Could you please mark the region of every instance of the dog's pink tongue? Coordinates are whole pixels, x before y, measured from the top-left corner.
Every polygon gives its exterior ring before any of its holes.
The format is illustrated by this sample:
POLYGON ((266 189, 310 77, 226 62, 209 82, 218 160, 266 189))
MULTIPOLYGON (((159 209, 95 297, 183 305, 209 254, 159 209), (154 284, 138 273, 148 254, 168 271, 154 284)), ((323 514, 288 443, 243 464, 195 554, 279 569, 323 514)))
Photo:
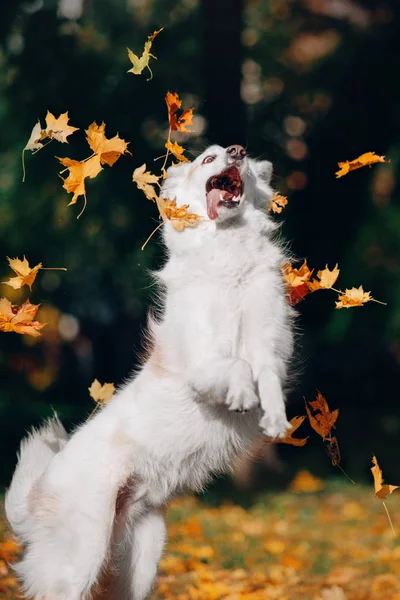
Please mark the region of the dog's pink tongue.
POLYGON ((218 204, 222 195, 222 199, 226 193, 225 191, 214 188, 207 193, 207 212, 208 216, 211 220, 215 220, 218 216, 217 209, 218 204))

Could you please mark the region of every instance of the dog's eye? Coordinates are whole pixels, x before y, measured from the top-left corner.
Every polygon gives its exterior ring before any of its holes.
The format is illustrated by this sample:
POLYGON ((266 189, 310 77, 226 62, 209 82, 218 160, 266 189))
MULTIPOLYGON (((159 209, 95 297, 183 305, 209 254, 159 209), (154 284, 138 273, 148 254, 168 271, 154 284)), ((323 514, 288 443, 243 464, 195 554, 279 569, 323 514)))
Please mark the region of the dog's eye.
POLYGON ((216 157, 215 155, 209 155, 203 159, 202 164, 205 164, 210 163, 214 161, 216 157))

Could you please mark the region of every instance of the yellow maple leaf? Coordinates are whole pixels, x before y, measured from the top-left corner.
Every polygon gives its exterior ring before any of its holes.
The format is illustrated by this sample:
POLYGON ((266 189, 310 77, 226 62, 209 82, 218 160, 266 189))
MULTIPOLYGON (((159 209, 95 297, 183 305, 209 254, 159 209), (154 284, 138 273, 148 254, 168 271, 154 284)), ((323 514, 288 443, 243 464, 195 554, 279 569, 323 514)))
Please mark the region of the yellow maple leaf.
POLYGON ((383 500, 396 489, 400 489, 400 486, 398 486, 387 484, 383 484, 383 479, 382 472, 379 466, 374 454, 372 460, 373 466, 371 470, 374 479, 374 483, 375 493, 376 497, 383 500))
POLYGON ((150 77, 148 80, 153 79, 153 74, 149 66, 149 62, 150 58, 158 59, 158 58, 149 52, 152 46, 152 43, 155 38, 163 29, 162 27, 161 29, 153 32, 153 34, 149 35, 147 41, 145 43, 143 52, 140 58, 135 54, 128 48, 128 57, 134 67, 127 71, 137 75, 141 74, 146 66, 150 73, 150 77))
POLYGON ((301 425, 304 421, 306 417, 304 416, 297 416, 293 417, 290 421, 291 428, 287 432, 283 438, 277 439, 267 440, 267 443, 284 443, 295 446, 303 446, 306 444, 308 437, 304 438, 292 438, 293 434, 301 425))
POLYGON ((36 151, 43 147, 41 140, 46 137, 45 131, 43 131, 40 121, 38 121, 32 130, 31 135, 25 147, 24 146, 23 152, 26 150, 36 151))
POLYGON ((370 296, 370 292, 364 292, 363 288, 361 285, 358 289, 354 287, 350 289, 346 289, 345 292, 339 295, 339 301, 336 302, 336 309, 347 308, 357 306, 361 306, 366 303, 374 299, 370 296))
POLYGON ((97 154, 85 161, 78 161, 68 158, 58 158, 62 165, 66 167, 69 171, 69 174, 67 178, 63 178, 63 188, 69 193, 73 193, 73 197, 69 204, 70 205, 75 204, 79 196, 84 196, 85 204, 80 216, 86 206, 86 199, 85 178, 95 178, 102 169, 100 162, 100 156, 97 154))
POLYGON ((102 385, 96 378, 92 383, 90 387, 88 388, 90 395, 95 402, 101 406, 105 405, 111 398, 115 392, 115 387, 113 383, 106 383, 102 385))
POLYGON ((173 92, 167 92, 165 99, 167 105, 169 122, 170 129, 173 131, 190 132, 190 130, 186 127, 193 124, 192 120, 193 116, 193 108, 191 109, 181 110, 182 102, 179 97, 177 93, 173 92))
POLYGON ((13 306, 9 300, 5 298, 0 298, 0 331, 7 332, 15 331, 16 333, 29 335, 33 337, 37 337, 41 335, 39 330, 43 328, 46 324, 33 320, 40 305, 32 305, 28 299, 19 307, 13 306))
POLYGON ((335 174, 337 179, 345 175, 351 171, 380 162, 389 162, 385 160, 385 156, 379 156, 374 153, 376 152, 368 152, 363 154, 357 158, 350 161, 338 162, 339 170, 335 174))
POLYGON ((68 112, 63 113, 57 118, 48 110, 45 120, 46 120, 46 129, 44 132, 47 137, 54 139, 63 143, 67 143, 67 137, 79 129, 75 127, 68 125, 69 118, 68 116, 68 112))
POLYGON ((153 174, 149 171, 146 171, 146 162, 143 165, 135 169, 132 176, 133 181, 137 184, 138 189, 142 190, 148 200, 157 201, 158 195, 153 185, 151 184, 157 184, 160 177, 153 174))
POLYGON ((167 199, 164 203, 164 208, 165 214, 168 220, 170 220, 172 225, 177 231, 181 231, 187 227, 192 227, 196 225, 201 218, 201 216, 193 213, 188 213, 188 209, 189 205, 183 205, 179 207, 176 206, 176 201, 167 199))
POLYGON ((331 272, 326 264, 325 269, 317 271, 317 279, 314 279, 308 283, 309 290, 313 292, 320 289, 331 289, 335 283, 339 275, 340 271, 337 263, 331 272))
POLYGON ((15 289, 19 289, 26 285, 31 289, 38 272, 42 267, 42 262, 32 268, 29 267, 29 262, 24 255, 23 261, 17 258, 11 259, 8 256, 7 258, 10 268, 16 273, 17 277, 10 278, 8 281, 1 282, 8 285, 15 289))
POLYGON ((167 142, 166 142, 165 146, 173 155, 178 161, 185 162, 191 162, 188 158, 183 155, 183 152, 186 150, 176 142, 172 142, 169 138, 167 142))
POLYGON ((112 138, 107 139, 105 135, 105 125, 104 121, 100 126, 93 122, 86 131, 87 136, 86 138, 89 145, 95 154, 99 155, 101 164, 107 164, 111 167, 123 153, 130 153, 127 148, 129 142, 125 142, 125 140, 121 139, 118 134, 112 138))
POLYGON ((277 192, 275 192, 272 198, 271 203, 269 207, 268 212, 281 213, 284 207, 288 204, 288 200, 287 197, 282 195, 277 192))

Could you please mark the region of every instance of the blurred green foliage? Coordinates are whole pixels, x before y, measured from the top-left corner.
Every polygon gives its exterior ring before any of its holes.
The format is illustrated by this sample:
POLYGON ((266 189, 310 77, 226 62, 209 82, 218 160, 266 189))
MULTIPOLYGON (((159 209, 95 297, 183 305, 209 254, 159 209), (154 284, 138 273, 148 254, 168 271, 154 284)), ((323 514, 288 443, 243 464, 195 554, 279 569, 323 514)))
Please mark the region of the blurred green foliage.
MULTIPOLYGON (((398 475, 397 456, 391 449, 400 442, 400 415, 398 411, 400 306, 400 216, 398 186, 400 139, 398 71, 400 66, 400 6, 393 2, 339 0, 335 3, 287 0, 175 0, 62 0, 4 1, 1 7, 0 100, 1 155, 0 163, 0 279, 8 275, 6 256, 27 256, 31 264, 68 268, 68 272, 40 272, 29 297, 33 303, 42 303, 48 325, 39 343, 14 334, 0 334, 0 433, 3 461, 0 477, 5 483, 10 476, 18 443, 26 428, 41 421, 54 407, 69 424, 81 422, 91 409, 87 388, 93 379, 121 382, 136 364, 146 309, 155 291, 148 271, 162 263, 163 251, 156 236, 142 253, 141 245, 157 224, 157 210, 131 183, 132 170, 144 162, 154 171, 160 165, 152 160, 162 154, 168 128, 164 99, 167 90, 178 91, 185 104, 196 108, 195 134, 176 138, 194 155, 210 143, 245 143, 250 153, 273 161, 275 187, 290 198, 282 230, 295 254, 317 269, 340 262, 340 287, 363 286, 388 306, 370 304, 360 309, 335 311, 333 295, 321 291, 300 304, 298 359, 300 367, 288 409, 291 416, 303 411, 303 396, 311 397, 317 387, 326 395, 332 408, 341 408, 337 429, 345 466, 352 475, 365 472, 372 450, 382 458, 388 480, 398 475), (68 207, 69 198, 60 181, 57 155, 80 159, 89 156, 83 132, 94 120, 106 123, 109 138, 117 133, 130 142, 131 158, 124 157, 87 184, 88 208, 78 221, 79 206, 68 207), (65 144, 52 143, 35 156, 26 153, 27 182, 22 183, 21 152, 38 117, 43 123, 47 108, 57 115, 68 110, 71 124, 80 128, 65 144), (166 27, 154 42, 153 80, 128 74, 127 46, 139 54, 148 35, 162 26, 166 27), (390 157, 391 163, 361 170, 335 181, 337 163, 371 150, 390 157)), ((314 466, 321 474, 330 470, 322 449, 311 444, 302 449, 282 448, 283 456, 293 463, 314 466)), ((18 304, 27 297, 2 284, 0 292, 18 304)))

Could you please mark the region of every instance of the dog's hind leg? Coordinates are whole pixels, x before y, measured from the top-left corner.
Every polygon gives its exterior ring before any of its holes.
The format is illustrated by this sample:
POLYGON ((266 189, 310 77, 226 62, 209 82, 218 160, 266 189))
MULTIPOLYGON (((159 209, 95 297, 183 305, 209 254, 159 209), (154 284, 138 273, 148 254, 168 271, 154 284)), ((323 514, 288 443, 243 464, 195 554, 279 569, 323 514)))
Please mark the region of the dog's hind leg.
POLYGON ((166 537, 166 525, 163 510, 152 508, 142 515, 128 521, 124 534, 124 543, 122 547, 124 552, 119 565, 118 574, 115 581, 115 588, 111 597, 120 600, 145 600, 152 591, 156 577, 158 568, 166 537))

